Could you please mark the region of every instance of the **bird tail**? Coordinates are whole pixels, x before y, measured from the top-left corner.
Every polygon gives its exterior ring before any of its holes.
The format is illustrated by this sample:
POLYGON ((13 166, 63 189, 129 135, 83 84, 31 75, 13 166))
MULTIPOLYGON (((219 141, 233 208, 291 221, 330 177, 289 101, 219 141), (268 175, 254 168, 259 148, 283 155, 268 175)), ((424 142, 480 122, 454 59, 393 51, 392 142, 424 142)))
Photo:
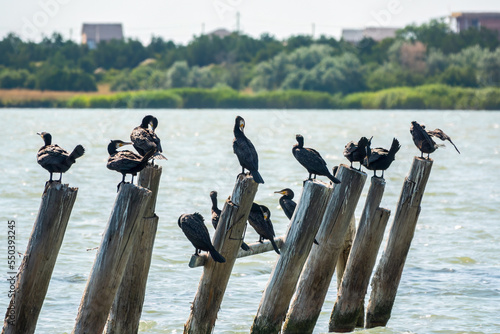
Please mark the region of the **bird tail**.
POLYGON ((150 159, 150 158, 154 156, 155 152, 155 149, 152 149, 149 151, 143 156, 140 164, 145 167, 150 159))
POLYGON ((69 157, 72 161, 74 161, 78 158, 84 155, 85 151, 84 147, 81 145, 77 145, 72 152, 69 157))
POLYGON ((245 251, 249 251, 250 249, 250 247, 243 241, 242 240, 241 248, 245 251))
POLYGON ((396 138, 393 138, 393 141, 391 147, 388 153, 394 157, 395 155, 399 150, 401 146, 396 138))
POLYGON ((217 251, 212 245, 209 249, 209 252, 214 261, 221 263, 222 263, 226 262, 225 258, 218 252, 217 251))
POLYGON ((264 181, 260 174, 257 170, 253 171, 250 171, 250 173, 252 176, 255 182, 258 183, 264 184, 264 181))
POLYGON ((273 238, 271 238, 270 241, 273 247, 276 252, 276 253, 280 255, 280 252, 278 247, 273 238))
POLYGON ((153 159, 160 160, 168 160, 164 155, 158 152, 153 155, 153 159))
POLYGON ((334 176, 330 174, 326 175, 332 182, 338 184, 342 182, 334 176))

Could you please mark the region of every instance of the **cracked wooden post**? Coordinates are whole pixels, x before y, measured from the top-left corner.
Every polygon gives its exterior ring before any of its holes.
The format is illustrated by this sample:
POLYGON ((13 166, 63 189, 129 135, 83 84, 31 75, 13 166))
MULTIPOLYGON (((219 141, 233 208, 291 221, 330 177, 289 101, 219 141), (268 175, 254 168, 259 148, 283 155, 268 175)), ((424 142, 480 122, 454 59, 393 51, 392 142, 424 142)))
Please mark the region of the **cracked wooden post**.
POLYGON ((284 325, 283 333, 312 333, 332 279, 339 255, 343 248, 346 233, 366 180, 366 174, 342 164, 336 174, 342 183, 336 185, 330 198, 317 235, 318 245, 313 248, 303 270, 284 325))
POLYGON ((219 263, 212 260, 211 258, 206 260, 204 269, 192 307, 190 315, 184 327, 184 333, 190 333, 194 334, 203 333, 212 333, 228 282, 239 250, 243 239, 243 235, 246 228, 248 216, 259 184, 254 182, 252 177, 240 174, 230 199, 225 202, 214 238, 214 246, 227 261, 224 263, 219 263))
POLYGON ((142 187, 150 190, 152 194, 148 201, 142 218, 140 224, 138 236, 133 248, 119 288, 114 300, 107 322, 105 330, 105 334, 136 334, 138 331, 144 300, 146 287, 156 233, 159 219, 155 212, 155 207, 160 180, 162 172, 162 168, 157 165, 149 165, 140 172, 138 180, 138 184, 142 187))
POLYGON ((277 261, 262 297, 259 308, 251 329, 251 333, 280 333, 281 326, 297 283, 301 271, 312 247, 314 238, 318 230, 329 198, 332 192, 331 186, 316 180, 305 182, 301 197, 290 223, 286 236, 285 243, 281 251, 281 255, 277 261))
POLYGON ((380 223, 380 214, 377 214, 383 195, 386 183, 384 179, 372 177, 370 186, 358 227, 350 257, 348 261, 351 268, 346 271, 344 278, 347 277, 344 283, 342 276, 338 282, 337 291, 337 300, 330 318, 329 330, 338 332, 351 331, 357 326, 364 326, 364 298, 371 274, 375 263, 378 250, 380 246, 387 221, 380 223), (368 245, 372 245, 370 249, 366 249, 368 245))
POLYGON ((11 268, 10 281, 11 287, 15 283, 14 295, 12 297, 6 313, 2 334, 13 334, 22 333, 31 334, 35 332, 38 317, 46 295, 52 274, 68 223, 78 190, 77 188, 71 188, 66 184, 52 182, 46 186, 39 209, 27 247, 26 251, 16 276, 15 268, 11 268))
POLYGON ((410 171, 404 182, 395 215, 394 221, 391 228, 388 241, 373 278, 372 279, 372 290, 369 303, 367 309, 366 324, 366 328, 371 328, 379 326, 385 326, 389 320, 406 259, 413 237, 421 207, 421 203, 425 188, 427 182, 431 171, 433 161, 417 157, 415 157, 410 171))
POLYGON ((352 245, 356 232, 355 216, 353 214, 346 233, 344 243, 342 250, 339 255, 336 267, 337 283, 337 290, 339 290, 343 275, 344 274, 347 262, 352 246, 352 245))
POLYGON ((112 304, 121 281, 140 228, 140 221, 143 215, 147 202, 151 195, 151 191, 131 184, 122 184, 119 191, 104 234, 79 307, 73 334, 99 334, 103 332, 112 304))

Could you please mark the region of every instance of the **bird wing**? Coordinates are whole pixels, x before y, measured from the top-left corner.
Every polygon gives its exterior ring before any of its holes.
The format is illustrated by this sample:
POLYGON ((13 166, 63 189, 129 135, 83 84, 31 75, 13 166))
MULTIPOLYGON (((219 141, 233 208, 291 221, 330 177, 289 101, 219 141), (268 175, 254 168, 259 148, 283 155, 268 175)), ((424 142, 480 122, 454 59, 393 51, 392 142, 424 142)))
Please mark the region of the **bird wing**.
POLYGON ((141 161, 142 157, 130 151, 124 150, 126 151, 120 151, 115 154, 108 159, 107 168, 112 170, 121 171, 126 171, 131 169, 137 166, 141 161))
POLYGON ((240 137, 233 140, 233 151, 237 156, 239 160, 241 166, 249 170, 254 170, 252 171, 258 170, 258 155, 254 146, 248 138, 244 137, 240 137))
POLYGON ((343 152, 343 155, 347 157, 348 156, 357 150, 358 146, 354 141, 352 141, 347 144, 346 144, 345 148, 343 152))
POLYGON ((144 154, 152 149, 157 149, 161 152, 161 146, 158 148, 159 140, 158 138, 151 130, 140 127, 135 127, 131 134, 130 138, 133 143, 134 147, 139 153, 144 154))
POLYGON ((386 156, 389 152, 387 149, 381 148, 380 147, 378 148, 371 149, 371 154, 369 159, 369 163, 371 163, 378 160, 379 159, 383 156, 386 156))
POLYGON ((447 140, 454 146, 458 153, 460 153, 460 152, 456 146, 452 141, 450 137, 441 130, 441 129, 438 128, 432 131, 426 131, 427 134, 431 136, 436 137, 442 140, 443 141, 447 140))
POLYGON ((37 160, 39 164, 44 165, 58 164, 64 162, 69 155, 68 152, 57 145, 48 145, 41 148, 40 149, 37 154, 37 160))

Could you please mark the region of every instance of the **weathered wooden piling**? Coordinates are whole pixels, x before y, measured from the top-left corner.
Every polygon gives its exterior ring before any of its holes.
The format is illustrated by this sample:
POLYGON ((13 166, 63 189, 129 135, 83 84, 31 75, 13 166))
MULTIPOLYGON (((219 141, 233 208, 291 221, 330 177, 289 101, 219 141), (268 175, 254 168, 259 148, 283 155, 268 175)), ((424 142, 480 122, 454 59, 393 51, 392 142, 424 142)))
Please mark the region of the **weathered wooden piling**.
POLYGON ((304 185, 303 191, 299 202, 293 216, 287 232, 284 246, 281 250, 281 254, 274 268, 260 303, 258 311, 251 329, 251 333, 278 333, 280 329, 298 280, 301 271, 312 247, 314 238, 318 230, 329 198, 332 192, 331 186, 318 181, 307 181, 304 185))
POLYGON ((11 287, 16 279, 14 294, 11 299, 4 321, 2 333, 7 334, 30 334, 35 332, 38 317, 44 301, 59 251, 61 246, 78 190, 77 188, 71 188, 66 184, 52 182, 46 186, 32 232, 28 243, 26 252, 16 275, 15 268, 11 268, 12 273, 8 273, 11 280, 11 287))
POLYGON ((151 196, 148 200, 146 206, 143 216, 140 222, 140 230, 131 252, 125 272, 111 309, 107 322, 105 330, 105 334, 134 334, 138 332, 139 324, 143 306, 148 275, 153 251, 153 247, 159 219, 155 212, 155 207, 160 180, 162 172, 162 168, 157 165, 149 165, 139 173, 138 184, 142 187, 151 190, 151 196))
MULTIPOLYGON (((347 265, 331 316, 329 327, 329 332, 349 332, 353 331, 357 324, 359 318, 364 316, 364 300, 379 248, 382 241, 386 225, 390 215, 390 211, 382 208, 377 208, 375 203, 370 203, 372 198, 378 196, 370 196, 370 193, 378 192, 374 188, 375 185, 372 178, 372 184, 358 228, 348 261, 347 265)), ((383 186, 381 186, 380 195, 380 199, 382 198, 383 186)))
POLYGON ((144 214, 147 202, 152 194, 150 190, 130 184, 122 184, 119 191, 97 254, 80 305, 73 334, 98 334, 102 333, 115 296, 121 281, 140 228, 140 221, 144 214))
POLYGON ((318 245, 313 248, 301 274, 299 282, 284 324, 283 333, 312 333, 328 290, 340 254, 344 245, 345 236, 366 180, 366 174, 341 164, 337 174, 342 183, 336 185, 330 198, 317 235, 318 245))
POLYGON ((219 263, 214 261, 210 258, 205 262, 204 271, 199 284, 197 293, 192 306, 190 315, 184 327, 184 333, 198 334, 199 333, 212 333, 217 316, 231 273, 239 249, 241 245, 248 217, 259 184, 254 182, 252 177, 240 174, 230 199, 225 202, 214 238, 214 246, 219 252, 226 259, 226 263, 219 263))
POLYGON ((339 290, 342 278, 345 271, 346 266, 347 262, 352 246, 352 245, 356 232, 355 216, 353 214, 347 230, 345 236, 344 244, 338 258, 336 267, 337 283, 337 290, 339 290))
POLYGON ((378 265, 371 284, 372 290, 367 310, 366 323, 365 328, 371 328, 379 326, 385 326, 389 320, 406 259, 415 230, 416 225, 421 208, 420 206, 427 181, 429 177, 432 166, 432 160, 415 157, 410 171, 404 182, 395 215, 394 221, 389 234, 389 238, 382 257, 378 265))

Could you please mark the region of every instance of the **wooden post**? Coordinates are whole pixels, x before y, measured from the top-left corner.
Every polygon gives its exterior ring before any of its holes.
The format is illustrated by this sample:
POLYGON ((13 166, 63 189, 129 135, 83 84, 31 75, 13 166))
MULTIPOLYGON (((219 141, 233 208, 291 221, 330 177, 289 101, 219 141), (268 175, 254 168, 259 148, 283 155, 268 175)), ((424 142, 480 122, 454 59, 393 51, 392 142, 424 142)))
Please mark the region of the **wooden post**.
POLYGON ((14 334, 21 333, 30 334, 35 332, 38 317, 45 298, 56 261, 64 236, 74 203, 77 196, 78 189, 69 187, 65 184, 53 182, 46 186, 32 232, 28 243, 26 252, 16 275, 13 267, 8 274, 12 285, 16 279, 15 289, 6 313, 2 334, 14 334))
POLYGON ((379 263, 372 281, 372 290, 369 303, 367 309, 366 324, 366 328, 371 328, 379 326, 385 326, 389 320, 406 259, 414 233, 421 207, 420 206, 427 181, 429 177, 433 161, 415 157, 410 171, 404 182, 401 193, 394 220, 389 234, 389 238, 382 257, 379 263))
POLYGON ((90 275, 80 305, 73 334, 102 334, 111 307, 122 278, 139 231, 139 223, 143 215, 147 202, 151 195, 151 191, 131 184, 122 184, 119 191, 104 234, 90 275))
POLYGON ((153 251, 153 247, 159 219, 155 212, 155 207, 161 174, 163 169, 157 165, 149 165, 140 172, 138 184, 142 187, 150 190, 152 194, 148 201, 142 218, 140 222, 140 230, 131 252, 125 272, 111 309, 107 322, 105 332, 107 334, 134 334, 138 332, 139 324, 143 306, 148 275, 153 251))
POLYGON ((344 274, 347 262, 352 246, 353 241, 356 233, 355 216, 353 214, 346 233, 345 236, 344 244, 338 258, 336 267, 337 283, 337 290, 339 290, 343 275, 344 274))
POLYGON ((254 182, 252 177, 240 174, 230 199, 225 203, 214 238, 214 246, 221 254, 226 259, 226 263, 219 263, 210 259, 206 261, 203 274, 200 280, 197 293, 192 306, 190 315, 184 327, 184 333, 212 333, 220 306, 226 289, 237 254, 243 239, 243 234, 246 228, 247 220, 259 184, 254 182))
POLYGON ((330 198, 317 237, 319 245, 315 246, 312 250, 302 273, 296 291, 286 318, 283 333, 312 333, 328 290, 340 253, 344 245, 345 235, 363 188, 366 178, 366 174, 351 168, 345 165, 341 165, 337 174, 342 183, 336 185, 330 198))
POLYGON ((258 311, 251 329, 251 333, 279 333, 280 329, 298 280, 301 271, 312 247, 314 238, 318 230, 329 198, 333 189, 327 184, 314 180, 305 182, 301 197, 290 223, 281 255, 274 268, 260 303, 258 311))

